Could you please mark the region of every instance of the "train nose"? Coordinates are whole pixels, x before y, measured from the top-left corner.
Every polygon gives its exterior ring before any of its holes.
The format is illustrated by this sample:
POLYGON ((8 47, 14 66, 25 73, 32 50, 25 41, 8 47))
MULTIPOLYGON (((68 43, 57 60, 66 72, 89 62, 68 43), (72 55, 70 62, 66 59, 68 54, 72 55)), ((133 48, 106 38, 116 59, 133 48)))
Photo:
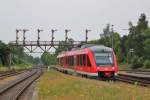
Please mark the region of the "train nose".
POLYGON ((114 71, 116 69, 114 67, 106 66, 104 67, 97 67, 97 71, 114 71))
POLYGON ((105 77, 111 77, 111 72, 106 72, 104 73, 105 77))

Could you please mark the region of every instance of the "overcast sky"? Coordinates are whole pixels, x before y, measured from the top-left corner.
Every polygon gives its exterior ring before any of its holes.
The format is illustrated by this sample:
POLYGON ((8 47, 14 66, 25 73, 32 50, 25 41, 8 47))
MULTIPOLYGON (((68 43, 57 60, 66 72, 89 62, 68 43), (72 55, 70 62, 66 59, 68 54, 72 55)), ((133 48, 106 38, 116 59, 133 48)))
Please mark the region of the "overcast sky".
MULTIPOLYGON (((55 34, 56 38, 55 39, 57 40, 64 39, 64 29, 70 29, 72 30, 68 36, 74 38, 74 40, 84 40, 85 38, 85 34, 84 32, 86 28, 90 29, 93 31, 89 33, 89 39, 96 39, 98 38, 100 33, 102 33, 102 29, 109 23, 114 25, 114 27, 115 31, 120 32, 123 34, 129 33, 126 31, 122 31, 122 29, 124 29, 128 28, 128 22, 131 21, 134 23, 136 23, 141 13, 145 13, 147 15, 149 22, 150 20, 150 1, 148 0, 0 0, 0 40, 7 42, 11 40, 15 40, 15 30, 16 28, 20 29, 25 28, 30 30, 27 34, 27 40, 35 39, 36 40, 37 33, 36 28, 40 28, 44 30, 45 31, 41 33, 41 39, 45 40, 49 40, 51 38, 50 31, 51 28, 55 28, 59 30, 55 34)), ((20 38, 22 38, 22 35, 20 34, 20 38)))

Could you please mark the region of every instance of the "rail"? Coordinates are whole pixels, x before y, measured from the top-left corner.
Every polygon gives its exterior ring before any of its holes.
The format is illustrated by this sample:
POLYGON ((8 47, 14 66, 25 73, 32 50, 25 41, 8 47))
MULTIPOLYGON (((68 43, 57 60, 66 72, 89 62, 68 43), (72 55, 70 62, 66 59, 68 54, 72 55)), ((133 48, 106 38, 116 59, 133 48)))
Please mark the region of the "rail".
POLYGON ((31 71, 29 71, 26 73, 20 78, 8 84, 7 84, 1 88, 0 89, 0 100, 18 100, 18 99, 27 88, 38 78, 39 78, 42 73, 42 69, 37 68, 39 69, 34 69, 31 71))

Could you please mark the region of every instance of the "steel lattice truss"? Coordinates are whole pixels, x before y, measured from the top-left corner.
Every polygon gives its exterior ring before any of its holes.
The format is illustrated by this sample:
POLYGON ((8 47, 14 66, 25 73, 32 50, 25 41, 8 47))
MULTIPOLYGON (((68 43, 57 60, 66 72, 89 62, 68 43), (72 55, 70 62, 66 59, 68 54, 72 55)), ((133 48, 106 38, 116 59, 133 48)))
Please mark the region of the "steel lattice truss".
POLYGON ((86 37, 85 36, 85 41, 69 41, 67 33, 71 31, 70 29, 65 29, 65 40, 63 41, 54 41, 55 37, 54 36, 54 32, 58 30, 54 29, 51 30, 52 36, 51 41, 42 41, 41 42, 39 33, 44 30, 37 29, 37 41, 26 41, 25 33, 30 30, 26 29, 22 29, 24 30, 18 29, 16 29, 16 40, 14 41, 10 41, 9 44, 10 46, 15 47, 22 47, 28 51, 30 53, 37 53, 50 52, 50 49, 53 48, 55 49, 60 46, 65 46, 66 48, 69 47, 73 47, 71 48, 81 46, 82 44, 87 43, 88 39, 88 36, 87 35, 89 31, 90 31, 92 30, 87 30, 86 28, 85 33, 86 33, 85 35, 86 37), (23 32, 23 40, 21 41, 19 41, 18 33, 21 31, 23 32), (36 51, 39 47, 42 51, 43 52, 38 52, 36 51), (61 43, 62 42, 64 43, 61 43))
POLYGON ((84 41, 73 41, 73 42, 69 44, 70 43, 66 43, 60 44, 62 43, 59 43, 63 41, 16 41, 18 42, 14 41, 10 41, 9 45, 13 46, 14 47, 22 47, 26 49, 29 53, 41 53, 43 52, 39 52, 35 51, 39 48, 44 52, 50 52, 50 49, 53 48, 55 49, 59 47, 57 46, 63 46, 68 47, 69 46, 73 47, 77 47, 83 44, 84 43, 86 42, 84 41))

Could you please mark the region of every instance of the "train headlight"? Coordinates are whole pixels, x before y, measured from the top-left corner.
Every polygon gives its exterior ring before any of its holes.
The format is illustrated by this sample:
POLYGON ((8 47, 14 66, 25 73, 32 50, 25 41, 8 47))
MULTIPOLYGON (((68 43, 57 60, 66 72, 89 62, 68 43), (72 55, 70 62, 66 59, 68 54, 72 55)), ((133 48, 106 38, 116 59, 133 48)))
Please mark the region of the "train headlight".
POLYGON ((119 75, 117 74, 119 73, 115 73, 115 76, 119 75))

